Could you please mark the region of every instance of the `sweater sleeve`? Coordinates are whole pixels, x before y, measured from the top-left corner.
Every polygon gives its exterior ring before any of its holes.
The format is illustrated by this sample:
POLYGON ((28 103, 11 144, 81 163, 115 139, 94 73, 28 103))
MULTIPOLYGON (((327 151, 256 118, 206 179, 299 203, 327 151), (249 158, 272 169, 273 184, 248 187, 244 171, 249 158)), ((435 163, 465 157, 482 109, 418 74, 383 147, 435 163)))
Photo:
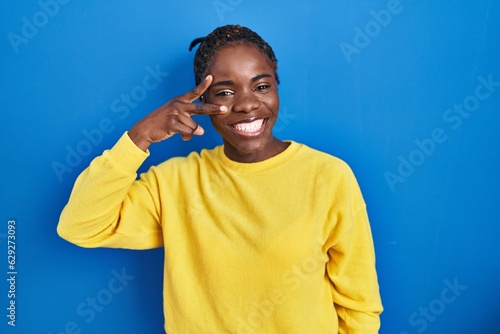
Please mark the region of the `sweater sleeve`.
POLYGON ((345 205, 336 215, 338 228, 335 232, 334 242, 328 250, 330 259, 327 265, 327 271, 332 283, 332 295, 339 319, 339 334, 377 334, 380 326, 380 315, 383 309, 380 297, 379 288, 375 264, 375 254, 371 230, 365 204, 353 175, 349 181, 346 198, 350 198, 345 205))
POLYGON ((140 249, 145 249, 161 247, 163 243, 160 219, 158 188, 154 171, 143 174, 137 181, 137 170, 150 153, 144 152, 137 147, 125 133, 114 146, 92 161, 88 168, 83 171, 76 180, 69 200, 61 214, 57 230, 58 234, 64 239, 82 247, 102 247, 140 249))

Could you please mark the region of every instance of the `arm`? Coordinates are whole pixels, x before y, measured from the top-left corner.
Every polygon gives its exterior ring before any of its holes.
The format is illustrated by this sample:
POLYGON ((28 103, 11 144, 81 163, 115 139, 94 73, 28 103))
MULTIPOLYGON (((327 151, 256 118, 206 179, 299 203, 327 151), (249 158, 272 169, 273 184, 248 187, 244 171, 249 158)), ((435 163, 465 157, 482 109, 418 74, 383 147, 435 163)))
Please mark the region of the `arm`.
POLYGON ((366 216, 366 212, 360 211, 355 216, 355 227, 345 235, 338 245, 329 252, 332 260, 328 263, 328 271, 333 284, 332 292, 339 319, 339 334, 353 333, 358 334, 377 334, 380 326, 380 314, 383 310, 380 298, 379 289, 375 267, 375 261, 373 245, 370 229, 366 216), (330 262, 334 262, 335 268, 331 268, 330 262))
POLYGON ((191 114, 213 114, 226 112, 228 108, 209 104, 193 104, 192 102, 201 96, 210 85, 213 79, 209 75, 206 80, 191 91, 170 101, 147 116, 136 124, 128 134, 124 134, 114 147, 92 161, 91 165, 78 177, 68 203, 62 212, 57 229, 58 234, 63 238, 83 247, 117 247, 143 249, 163 246, 160 222, 161 213, 159 199, 159 192, 154 168, 142 175, 140 180, 136 180, 136 172, 148 155, 148 149, 151 143, 164 140, 179 132, 186 141, 194 135, 203 135, 203 129, 191 119, 191 114))
POLYGON ((106 151, 100 156, 94 159, 88 168, 82 172, 76 181, 69 200, 61 215, 57 230, 58 234, 63 238, 82 247, 114 247, 137 248, 154 248, 162 245, 161 230, 159 223, 159 209, 156 185, 153 173, 144 174, 140 180, 136 181, 136 171, 149 154, 136 147, 125 133, 112 149, 106 151))
POLYGON ((335 241, 330 245, 329 252, 330 259, 327 265, 327 271, 332 283, 332 295, 339 318, 339 334, 377 334, 380 326, 380 314, 383 309, 380 296, 375 263, 375 254, 371 231, 365 205, 353 175, 347 192, 348 204, 336 215, 338 220, 335 235, 331 238, 335 241))

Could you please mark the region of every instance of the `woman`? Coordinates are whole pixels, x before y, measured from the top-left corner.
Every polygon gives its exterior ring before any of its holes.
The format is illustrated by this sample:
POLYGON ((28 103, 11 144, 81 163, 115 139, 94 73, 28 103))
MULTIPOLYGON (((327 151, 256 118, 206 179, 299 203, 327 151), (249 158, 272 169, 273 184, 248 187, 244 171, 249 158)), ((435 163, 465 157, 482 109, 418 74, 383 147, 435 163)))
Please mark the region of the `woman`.
POLYGON ((83 247, 110 247, 140 249, 165 247, 164 298, 165 330, 170 334, 201 333, 315 333, 378 333, 382 308, 378 287, 372 238, 364 202, 353 174, 347 165, 339 159, 292 141, 283 142, 271 133, 279 111, 277 60, 271 47, 254 32, 244 27, 231 25, 218 28, 204 39, 195 55, 194 67, 197 86, 191 91, 170 101, 141 120, 119 139, 115 146, 95 159, 77 179, 69 201, 61 215, 57 231, 61 237, 83 247), (187 141, 194 135, 202 135, 204 130, 190 117, 195 114, 210 115, 213 126, 223 138, 223 145, 179 158, 172 158, 144 173, 136 181, 136 172, 148 155, 148 146, 177 134, 187 141))

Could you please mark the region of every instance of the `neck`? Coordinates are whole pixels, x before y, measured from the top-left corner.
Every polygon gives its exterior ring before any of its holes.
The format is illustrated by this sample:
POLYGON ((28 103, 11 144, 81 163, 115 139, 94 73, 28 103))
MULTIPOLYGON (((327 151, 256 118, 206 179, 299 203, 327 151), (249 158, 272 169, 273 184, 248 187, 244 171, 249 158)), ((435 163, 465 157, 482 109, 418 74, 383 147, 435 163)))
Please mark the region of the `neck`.
POLYGON ((233 146, 228 143, 224 141, 224 152, 228 158, 234 161, 244 163, 251 163, 260 162, 268 159, 273 157, 282 152, 288 147, 290 143, 281 141, 274 137, 267 143, 265 148, 256 151, 246 152, 239 150, 233 146))

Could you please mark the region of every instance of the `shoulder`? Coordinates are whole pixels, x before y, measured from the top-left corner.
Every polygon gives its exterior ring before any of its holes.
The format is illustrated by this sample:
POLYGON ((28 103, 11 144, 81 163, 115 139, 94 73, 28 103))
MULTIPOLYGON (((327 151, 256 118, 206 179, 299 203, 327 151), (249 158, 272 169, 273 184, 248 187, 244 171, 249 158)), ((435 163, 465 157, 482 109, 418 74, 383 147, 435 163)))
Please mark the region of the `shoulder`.
POLYGON ((178 156, 172 157, 152 168, 158 171, 163 172, 170 172, 175 171, 182 172, 186 172, 198 170, 204 166, 212 165, 217 162, 218 156, 218 151, 222 147, 218 146, 211 149, 203 149, 200 151, 194 151, 185 156, 178 156))
POLYGON ((216 156, 217 147, 213 149, 204 149, 199 152, 198 151, 194 151, 185 156, 174 156, 156 165, 151 166, 148 170, 140 175, 140 178, 146 182, 150 182, 159 184, 170 189, 170 191, 176 191, 186 185, 194 186, 198 185, 198 180, 204 176, 201 175, 208 173, 216 167, 216 156))
POLYGON ((338 173, 349 176, 353 174, 352 170, 348 164, 345 161, 338 157, 323 151, 316 149, 304 144, 294 142, 292 143, 296 145, 300 145, 300 154, 297 156, 300 160, 325 172, 338 173))
POLYGON ((342 194, 351 200, 360 201, 362 202, 362 195, 356 177, 348 163, 340 158, 330 154, 310 147, 304 144, 299 144, 301 146, 301 158, 304 164, 308 164, 308 171, 315 180, 316 184, 324 187, 328 187, 332 193, 337 195, 342 194))

